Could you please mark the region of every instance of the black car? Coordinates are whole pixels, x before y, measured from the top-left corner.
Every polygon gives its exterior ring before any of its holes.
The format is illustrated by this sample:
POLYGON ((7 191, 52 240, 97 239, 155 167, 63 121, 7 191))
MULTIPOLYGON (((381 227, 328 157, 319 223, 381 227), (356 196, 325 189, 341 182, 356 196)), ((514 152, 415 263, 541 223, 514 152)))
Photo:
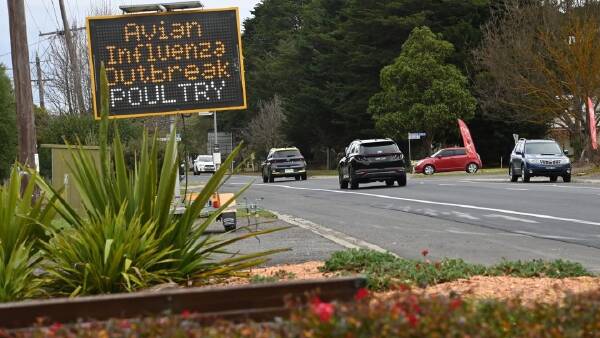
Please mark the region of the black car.
POLYGON ((270 150, 266 160, 262 164, 262 176, 264 184, 268 182, 272 183, 276 177, 293 177, 297 180, 307 180, 306 165, 305 160, 298 148, 294 147, 289 148, 273 148, 270 150))
POLYGON ((561 176, 564 182, 571 182, 571 164, 569 159, 566 155, 568 151, 563 151, 559 145, 553 140, 534 140, 520 139, 515 146, 511 154, 509 169, 509 175, 512 182, 517 182, 520 176, 523 182, 529 182, 531 177, 540 176, 549 177, 551 182, 556 182, 558 176, 561 176))
POLYGON ((355 140, 346 148, 345 155, 339 162, 339 184, 341 189, 347 189, 349 185, 351 189, 357 189, 360 183, 377 182, 385 182, 387 186, 393 186, 396 181, 399 186, 405 186, 407 181, 406 177, 404 157, 402 153, 395 142, 390 139, 371 139, 369 140, 355 140))

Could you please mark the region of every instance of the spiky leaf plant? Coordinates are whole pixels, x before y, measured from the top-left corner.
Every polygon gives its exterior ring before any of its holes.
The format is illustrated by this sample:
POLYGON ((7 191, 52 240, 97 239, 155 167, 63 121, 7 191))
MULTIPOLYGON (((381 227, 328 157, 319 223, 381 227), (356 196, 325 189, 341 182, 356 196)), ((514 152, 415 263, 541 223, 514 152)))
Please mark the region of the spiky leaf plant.
POLYGON ((0 302, 30 298, 40 294, 38 279, 34 275, 34 271, 41 257, 37 253, 40 239, 47 238, 44 228, 51 229, 50 225, 55 215, 54 209, 48 206, 53 201, 46 201, 43 195, 32 201, 37 173, 32 173, 33 177, 29 181, 21 194, 22 177, 16 165, 12 169, 10 177, 6 184, 0 187, 0 302))
MULTIPOLYGON (((83 210, 80 214, 62 198, 60 194, 42 180, 38 180, 42 190, 56 198, 56 210, 73 229, 54 233, 54 237, 45 245, 49 274, 54 289, 71 294, 85 294, 133 290, 168 280, 176 282, 237 274, 243 269, 263 263, 267 260, 267 256, 283 250, 273 250, 243 255, 236 254, 221 258, 231 244, 241 240, 282 229, 247 232, 234 237, 210 236, 205 233, 206 228, 231 202, 224 203, 218 211, 201 223, 197 224, 198 217, 211 196, 224 181, 227 169, 240 151, 238 146, 207 183, 196 199, 188 204, 183 215, 176 215, 172 205, 176 180, 178 176, 177 150, 174 129, 170 135, 164 153, 163 162, 159 163, 158 149, 156 136, 150 140, 144 133, 140 154, 133 168, 128 169, 125 164, 123 147, 117 129, 111 145, 107 139, 109 124, 107 116, 108 109, 107 80, 103 67, 101 74, 102 119, 100 130, 100 165, 96 163, 90 155, 77 146, 71 147, 73 179, 82 199, 83 210), (134 245, 128 242, 137 240, 143 242, 134 245)), ((247 189, 249 184, 234 196, 237 197, 247 189)))

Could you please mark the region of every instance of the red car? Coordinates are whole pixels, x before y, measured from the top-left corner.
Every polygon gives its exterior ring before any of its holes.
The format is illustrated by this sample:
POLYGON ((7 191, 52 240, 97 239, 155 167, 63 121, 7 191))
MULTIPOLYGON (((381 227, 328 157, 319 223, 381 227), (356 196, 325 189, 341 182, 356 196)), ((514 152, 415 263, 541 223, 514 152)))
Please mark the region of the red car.
POLYGON ((460 171, 464 170, 468 173, 475 173, 478 169, 482 167, 482 163, 479 154, 472 155, 468 155, 466 149, 457 147, 442 149, 429 157, 418 161, 414 169, 415 173, 423 173, 426 175, 431 175, 437 172, 460 171))

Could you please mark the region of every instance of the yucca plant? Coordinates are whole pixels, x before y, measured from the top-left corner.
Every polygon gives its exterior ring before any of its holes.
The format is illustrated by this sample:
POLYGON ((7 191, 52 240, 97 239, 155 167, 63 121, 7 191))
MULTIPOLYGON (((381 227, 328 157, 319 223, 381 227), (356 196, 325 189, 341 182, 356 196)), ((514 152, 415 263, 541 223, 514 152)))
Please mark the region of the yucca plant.
MULTIPOLYGON (((56 199, 56 210, 70 226, 71 230, 54 233, 54 237, 45 246, 50 280, 54 288, 70 294, 84 294, 130 290, 151 285, 168 279, 177 282, 236 274, 242 269, 264 263, 267 256, 283 250, 273 250, 244 255, 232 255, 224 259, 218 259, 233 242, 279 230, 275 229, 250 232, 230 238, 206 235, 205 229, 230 202, 226 203, 210 217, 201 223, 196 224, 199 215, 211 196, 224 181, 227 169, 241 148, 236 148, 212 177, 195 200, 188 204, 183 215, 175 215, 172 204, 178 171, 175 131, 171 133, 160 165, 156 136, 150 140, 144 132, 140 154, 133 169, 126 168, 123 148, 117 129, 111 146, 107 139, 109 124, 107 117, 108 104, 106 75, 102 67, 101 75, 102 119, 100 129, 100 165, 96 164, 92 157, 77 146, 71 148, 73 178, 82 200, 83 210, 80 214, 65 201, 56 190, 39 178, 41 189, 56 199), (137 246, 128 246, 126 242, 134 240, 137 235, 144 243, 137 246), (115 227, 124 229, 116 231, 115 227)), ((247 190, 247 185, 235 197, 247 190)))
POLYGON ((33 172, 33 176, 28 182, 22 194, 21 189, 22 179, 16 164, 11 171, 10 178, 4 186, 0 186, 0 302, 30 298, 40 294, 38 279, 34 275, 34 270, 41 258, 38 254, 39 240, 47 237, 45 229, 51 229, 51 223, 55 215, 54 209, 47 205, 52 202, 45 200, 43 195, 32 201, 37 173, 33 172))

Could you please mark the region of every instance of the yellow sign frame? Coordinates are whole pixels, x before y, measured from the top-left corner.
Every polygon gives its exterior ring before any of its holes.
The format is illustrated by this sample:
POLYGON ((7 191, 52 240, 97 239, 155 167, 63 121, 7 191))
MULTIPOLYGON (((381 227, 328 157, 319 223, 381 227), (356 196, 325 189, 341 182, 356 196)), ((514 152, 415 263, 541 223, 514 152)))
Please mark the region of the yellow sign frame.
POLYGON ((103 20, 127 17, 150 16, 156 16, 175 15, 183 13, 200 13, 226 11, 234 10, 236 14, 236 21, 238 41, 238 50, 240 61, 240 77, 242 85, 243 106, 215 108, 209 109, 205 108, 189 110, 182 110, 162 112, 146 113, 135 114, 109 115, 108 119, 114 119, 133 118, 153 116, 164 116, 180 114, 186 114, 202 112, 213 112, 229 110, 240 110, 247 109, 247 94, 246 89, 244 61, 241 34, 241 25, 239 11, 239 7, 227 7, 225 8, 220 8, 185 10, 151 13, 139 13, 118 15, 90 16, 86 17, 86 32, 88 48, 88 53, 92 90, 92 105, 95 119, 100 121, 101 117, 97 107, 96 94, 96 83, 94 62, 91 47, 90 20, 103 20))

